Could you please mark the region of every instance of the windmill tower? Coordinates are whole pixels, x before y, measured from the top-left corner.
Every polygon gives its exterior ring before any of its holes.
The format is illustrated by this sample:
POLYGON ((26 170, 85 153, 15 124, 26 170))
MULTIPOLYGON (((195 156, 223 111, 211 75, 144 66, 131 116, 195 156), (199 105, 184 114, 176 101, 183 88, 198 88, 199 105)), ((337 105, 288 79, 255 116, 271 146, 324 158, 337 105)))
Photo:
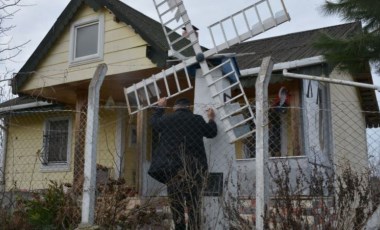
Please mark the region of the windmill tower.
MULTIPOLYGON (((251 128, 255 121, 255 116, 239 79, 237 67, 229 55, 218 53, 229 47, 242 42, 290 20, 284 4, 282 0, 261 0, 213 24, 208 27, 212 42, 212 48, 205 51, 201 47, 182 0, 153 0, 163 28, 170 50, 170 55, 178 59, 179 63, 132 86, 124 90, 130 115, 136 113, 157 104, 158 99, 162 97, 171 98, 194 89, 194 104, 214 104, 217 111, 219 132, 218 137, 212 140, 212 145, 217 146, 229 144, 225 156, 218 155, 224 160, 218 160, 219 168, 213 172, 220 172, 220 168, 226 168, 226 164, 232 166, 232 176, 236 182, 235 157, 230 155, 235 151, 233 143, 248 136, 254 135, 255 130, 251 128), (191 82, 189 69, 195 65, 199 67, 194 88, 191 82), (222 60, 219 64, 215 64, 208 60, 213 58, 218 58, 222 60), (180 36, 182 28, 186 28, 186 36, 180 36)), ((209 198, 212 200, 206 200, 205 213, 209 227, 218 227, 222 230, 225 226, 220 216, 212 215, 224 202, 216 198, 209 198)), ((206 151, 210 160, 213 156, 206 143, 206 151)), ((230 192, 234 186, 227 185, 230 192)))

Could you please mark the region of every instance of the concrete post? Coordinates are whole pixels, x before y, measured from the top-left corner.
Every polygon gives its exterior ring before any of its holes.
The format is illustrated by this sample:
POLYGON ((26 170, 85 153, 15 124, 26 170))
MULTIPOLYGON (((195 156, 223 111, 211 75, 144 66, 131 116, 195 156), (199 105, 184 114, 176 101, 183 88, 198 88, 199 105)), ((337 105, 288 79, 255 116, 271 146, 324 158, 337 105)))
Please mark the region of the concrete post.
POLYGON ((0 132, 2 132, 2 138, 1 142, 2 145, 0 151, 0 192, 4 192, 5 190, 5 171, 6 159, 8 143, 7 144, 8 136, 8 118, 4 118, 2 123, 3 123, 4 126, 0 125, 0 132))
POLYGON ((95 194, 96 186, 96 159, 98 124, 99 99, 100 89, 106 74, 107 70, 107 65, 103 63, 104 64, 99 64, 90 83, 88 95, 88 101, 87 124, 86 128, 85 149, 84 181, 83 191, 82 212, 82 216, 81 225, 94 225, 95 194))
POLYGON ((260 230, 264 229, 264 217, 266 213, 267 206, 269 198, 268 194, 269 190, 269 173, 267 167, 269 156, 269 146, 268 141, 269 137, 268 118, 268 87, 273 66, 273 62, 270 57, 263 58, 263 60, 258 77, 256 81, 255 90, 256 88, 256 229, 260 230))

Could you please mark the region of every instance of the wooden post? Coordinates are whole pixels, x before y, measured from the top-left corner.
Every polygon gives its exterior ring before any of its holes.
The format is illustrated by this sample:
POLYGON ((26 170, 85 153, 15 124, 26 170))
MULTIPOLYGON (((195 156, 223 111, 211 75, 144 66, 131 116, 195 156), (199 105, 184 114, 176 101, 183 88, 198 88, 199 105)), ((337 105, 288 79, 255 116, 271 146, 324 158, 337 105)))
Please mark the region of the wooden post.
POLYGON ((146 156, 146 148, 147 138, 146 133, 148 120, 147 122, 147 112, 145 109, 144 111, 140 111, 137 115, 137 124, 136 128, 137 134, 137 144, 136 142, 137 149, 138 159, 136 171, 138 175, 136 175, 137 181, 136 186, 136 190, 139 191, 139 194, 144 194, 143 184, 144 178, 143 164, 145 156, 146 156))
POLYGON ((88 98, 88 106, 86 131, 85 146, 85 156, 84 179, 83 189, 82 212, 82 218, 81 225, 94 225, 95 194, 96 186, 96 158, 98 126, 98 122, 99 100, 100 89, 106 74, 107 70, 107 64, 99 64, 92 79, 89 87, 88 98))
POLYGON ((126 128, 126 110, 120 108, 117 112, 117 128, 115 138, 116 153, 115 166, 115 179, 117 179, 121 178, 124 171, 124 166, 125 146, 125 138, 126 132, 125 134, 126 128))
POLYGON ((268 141, 269 137, 268 118, 268 87, 273 66, 273 62, 270 57, 263 58, 263 60, 257 80, 255 85, 256 91, 256 224, 255 229, 261 230, 264 229, 264 218, 266 215, 266 211, 269 198, 268 194, 269 190, 269 175, 267 167, 269 156, 269 148, 268 141))

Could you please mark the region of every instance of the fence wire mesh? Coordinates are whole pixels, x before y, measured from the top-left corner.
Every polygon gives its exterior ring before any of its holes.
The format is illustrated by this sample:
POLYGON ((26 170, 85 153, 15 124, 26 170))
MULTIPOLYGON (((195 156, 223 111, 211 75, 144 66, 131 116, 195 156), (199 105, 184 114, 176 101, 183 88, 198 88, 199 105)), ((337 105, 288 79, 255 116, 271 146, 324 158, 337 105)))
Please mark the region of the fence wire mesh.
MULTIPOLYGON (((149 226, 155 229, 170 229, 175 224, 186 224, 198 230, 199 226, 217 226, 220 221, 230 228, 239 229, 252 228, 255 222, 255 167, 256 139, 255 134, 230 144, 220 119, 220 114, 216 113, 217 136, 213 122, 208 122, 206 110, 217 105, 209 104, 195 104, 188 110, 169 107, 164 110, 151 109, 129 117, 126 107, 101 107, 99 111, 99 128, 96 142, 97 152, 95 223, 105 228, 143 229, 149 226), (151 177, 157 174, 162 183, 151 177), (195 117, 191 110, 200 115, 195 117), (153 164, 158 164, 155 170, 153 164)), ((379 204, 380 128, 367 127, 366 115, 379 113, 376 111, 362 111, 356 102, 331 101, 331 106, 326 106, 326 102, 306 99, 298 108, 283 103, 280 107, 277 98, 269 100, 268 118, 269 144, 269 160, 267 167, 270 173, 270 200, 268 214, 265 218, 268 228, 279 229, 299 228, 344 229, 361 229, 379 204)), ((74 229, 80 224, 83 182, 86 123, 86 105, 77 110, 58 107, 47 107, 2 114, 3 129, 1 181, 3 188, 0 199, 1 204, 0 221, 1 229, 21 229, 49 227, 63 229, 74 229)), ((244 129, 255 129, 257 124, 247 122, 244 129)))

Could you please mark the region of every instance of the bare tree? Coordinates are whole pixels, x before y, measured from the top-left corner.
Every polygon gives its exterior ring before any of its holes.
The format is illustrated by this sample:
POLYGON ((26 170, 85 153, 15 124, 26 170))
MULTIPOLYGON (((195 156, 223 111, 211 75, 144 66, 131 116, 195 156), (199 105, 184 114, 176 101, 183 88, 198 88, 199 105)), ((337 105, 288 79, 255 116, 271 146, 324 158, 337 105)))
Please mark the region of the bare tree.
MULTIPOLYGON (((16 27, 11 22, 15 15, 20 9, 24 5, 21 5, 22 0, 0 0, 0 64, 3 64, 2 74, 1 75, 0 80, 4 80, 7 79, 13 70, 8 67, 5 63, 5 61, 12 61, 14 57, 15 57, 21 53, 23 46, 29 42, 29 40, 18 44, 12 44, 12 40, 11 31, 16 27)), ((2 88, 1 93, 3 93, 3 87, 2 88)))

